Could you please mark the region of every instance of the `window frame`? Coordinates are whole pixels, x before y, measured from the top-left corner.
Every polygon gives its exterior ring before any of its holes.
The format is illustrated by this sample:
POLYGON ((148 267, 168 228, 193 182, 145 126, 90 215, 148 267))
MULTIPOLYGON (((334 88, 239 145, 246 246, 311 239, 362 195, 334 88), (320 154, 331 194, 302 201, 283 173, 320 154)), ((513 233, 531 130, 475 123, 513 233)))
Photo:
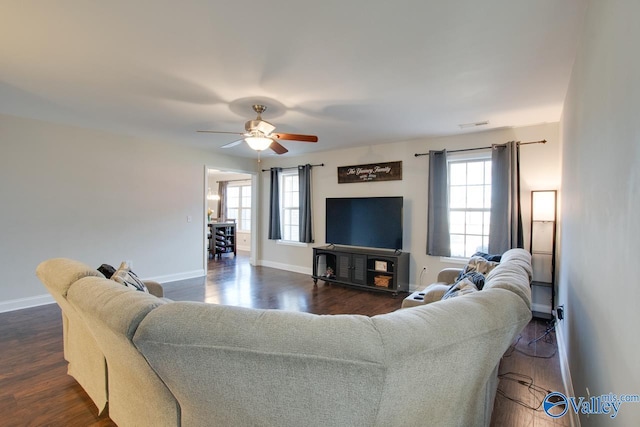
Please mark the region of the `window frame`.
MULTIPOLYGON (((488 176, 489 183, 487 185, 487 171, 483 175, 482 184, 471 184, 484 186, 484 192, 488 192, 488 205, 486 193, 484 196, 481 208, 468 206, 468 199, 465 197, 465 206, 461 208, 451 208, 451 199, 452 187, 460 186, 452 184, 451 165, 463 163, 466 164, 478 162, 488 162, 491 168, 491 151, 490 149, 469 153, 463 153, 449 154, 447 160, 447 174, 448 180, 449 206, 448 211, 450 227, 449 233, 451 241, 454 235, 463 236, 463 245, 466 251, 462 254, 453 254, 453 242, 451 242, 452 254, 450 257, 440 257, 449 261, 455 261, 466 262, 473 253, 466 252, 467 236, 480 236, 483 241, 481 250, 487 251, 490 232, 489 226, 491 211, 491 175, 489 171, 488 176), (469 224, 467 220, 467 213, 483 213, 480 228, 481 234, 468 232, 467 228, 469 224), (465 213, 464 232, 452 232, 452 212, 461 212, 465 213), (484 230, 488 230, 486 235, 484 230)), ((465 177, 465 188, 470 186, 465 177)))
POLYGON ((282 171, 279 184, 280 188, 280 216, 281 222, 282 238, 278 240, 278 243, 284 244, 307 245, 299 240, 299 231, 292 235, 293 227, 297 230, 299 230, 299 188, 295 191, 288 191, 287 181, 289 179, 297 185, 298 181, 298 173, 297 169, 289 171, 282 171), (292 194, 291 200, 292 202, 291 206, 286 206, 285 202, 287 199, 287 192, 292 194), (287 221, 287 220, 295 217, 297 224, 293 224, 292 221, 287 221))
POLYGON ((239 188, 238 203, 238 207, 232 206, 234 207, 229 206, 229 199, 227 193, 227 199, 225 205, 226 212, 225 213, 225 217, 229 217, 228 213, 229 209, 237 209, 238 213, 236 220, 236 223, 238 228, 237 232, 251 232, 251 212, 252 208, 251 204, 252 192, 252 180, 243 180, 241 181, 228 182, 227 187, 227 191, 231 188, 239 188), (244 229, 243 224, 243 216, 248 210, 249 218, 247 219, 249 227, 244 229), (243 199, 249 198, 249 207, 243 206, 243 199), (248 195, 243 193, 248 192, 248 195))

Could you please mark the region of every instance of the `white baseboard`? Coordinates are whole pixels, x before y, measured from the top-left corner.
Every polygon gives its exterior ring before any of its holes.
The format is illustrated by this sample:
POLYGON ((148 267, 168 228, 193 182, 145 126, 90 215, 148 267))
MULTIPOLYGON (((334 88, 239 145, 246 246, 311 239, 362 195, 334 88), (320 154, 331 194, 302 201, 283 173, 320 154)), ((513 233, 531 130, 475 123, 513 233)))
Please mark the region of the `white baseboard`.
POLYGON ((38 295, 38 296, 23 298, 0 302, 0 313, 18 310, 44 305, 50 304, 55 302, 54 298, 49 294, 38 295))
MULTIPOLYGON (((0 301, 0 313, 12 311, 39 306, 48 304, 55 303, 55 299, 49 294, 45 294, 36 296, 5 301, 0 301)), ((204 269, 201 269, 168 275, 145 278, 143 280, 152 280, 161 283, 166 283, 175 281, 201 277, 205 275, 204 269)))
MULTIPOLYGON (((49 294, 45 294, 32 297, 22 298, 6 301, 0 301, 0 314, 9 311, 21 310, 25 308, 36 307, 40 305, 52 304, 57 301, 49 294)), ((164 276, 146 277, 143 280, 152 280, 161 283, 175 282, 175 281, 180 280, 191 279, 204 276, 204 270, 200 270, 186 271, 181 273, 169 274, 164 276)))
POLYGON ((308 267, 303 267, 295 265, 291 265, 287 264, 274 262, 270 261, 260 260, 257 265, 273 268, 298 273, 310 275, 312 274, 312 268, 308 267))
POLYGON ((150 277, 146 277, 142 280, 148 280, 155 281, 161 283, 165 283, 194 278, 205 276, 205 272, 203 268, 198 270, 188 271, 174 274, 159 276, 150 277))
MULTIPOLYGON (((566 349, 567 349, 565 338, 563 334, 563 329, 557 324, 555 330, 558 350, 558 354, 565 396, 575 396, 569 366, 566 349)), ((571 427, 580 427, 580 421, 578 416, 574 411, 570 410, 566 412, 570 419, 571 427)))

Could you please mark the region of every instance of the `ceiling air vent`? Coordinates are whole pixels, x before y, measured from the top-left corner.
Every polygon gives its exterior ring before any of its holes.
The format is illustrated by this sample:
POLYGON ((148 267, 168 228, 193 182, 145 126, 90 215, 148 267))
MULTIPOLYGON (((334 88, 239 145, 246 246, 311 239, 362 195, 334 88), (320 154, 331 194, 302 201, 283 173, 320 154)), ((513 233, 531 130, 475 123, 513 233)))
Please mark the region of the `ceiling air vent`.
POLYGON ((463 124, 459 124, 460 129, 464 129, 482 126, 488 125, 489 123, 489 121, 479 121, 481 122, 476 122, 463 124))

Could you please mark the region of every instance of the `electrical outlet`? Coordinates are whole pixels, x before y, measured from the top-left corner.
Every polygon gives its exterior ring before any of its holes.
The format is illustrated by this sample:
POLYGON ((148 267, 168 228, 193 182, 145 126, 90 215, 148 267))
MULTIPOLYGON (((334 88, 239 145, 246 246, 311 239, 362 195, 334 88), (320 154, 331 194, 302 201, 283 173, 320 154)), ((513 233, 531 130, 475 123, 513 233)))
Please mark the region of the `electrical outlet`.
POLYGON ((563 320, 564 318, 564 307, 565 306, 561 305, 556 308, 556 316, 558 320, 563 320))
POLYGON ((192 217, 193 216, 189 215, 187 217, 187 222, 190 223, 192 222, 192 217))

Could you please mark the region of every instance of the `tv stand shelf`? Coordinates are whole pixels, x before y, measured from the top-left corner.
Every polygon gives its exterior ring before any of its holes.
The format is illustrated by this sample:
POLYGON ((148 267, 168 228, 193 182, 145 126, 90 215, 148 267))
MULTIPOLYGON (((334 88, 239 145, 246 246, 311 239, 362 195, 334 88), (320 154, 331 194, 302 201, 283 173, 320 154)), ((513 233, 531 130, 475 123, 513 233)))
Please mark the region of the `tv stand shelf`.
POLYGON ((331 283, 337 283, 363 289, 387 292, 392 293, 395 297, 400 292, 409 292, 409 252, 364 249, 329 245, 327 246, 313 248, 313 272, 312 276, 315 285, 319 279, 331 283))

